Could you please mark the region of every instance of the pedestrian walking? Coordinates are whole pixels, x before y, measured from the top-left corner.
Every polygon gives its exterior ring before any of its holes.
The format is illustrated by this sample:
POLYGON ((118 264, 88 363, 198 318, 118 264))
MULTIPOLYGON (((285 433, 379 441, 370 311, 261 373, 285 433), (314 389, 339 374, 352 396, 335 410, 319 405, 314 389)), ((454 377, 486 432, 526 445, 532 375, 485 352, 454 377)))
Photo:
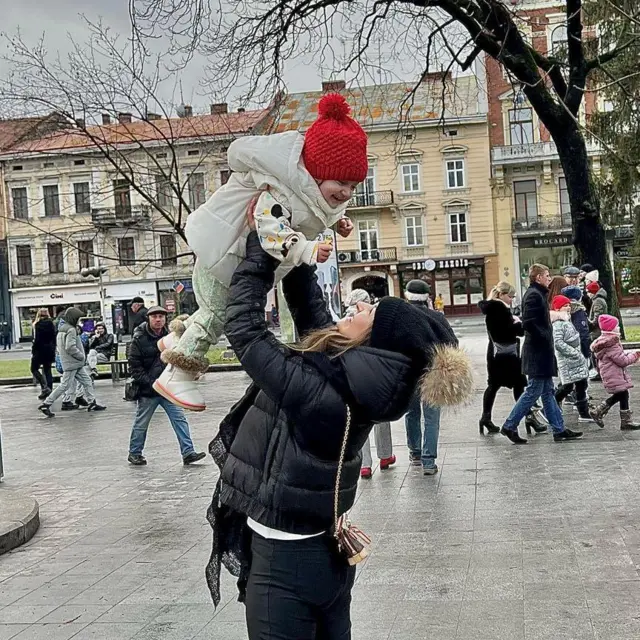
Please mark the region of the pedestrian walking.
POLYGON ((141 296, 136 296, 131 301, 129 305, 130 307, 131 314, 129 318, 129 331, 133 336, 135 329, 143 323, 147 321, 148 310, 145 306, 144 300, 141 296))
POLYGON ((51 407, 56 400, 70 389, 74 381, 81 385, 88 402, 87 410, 90 412, 106 410, 105 406, 99 405, 96 401, 93 388, 93 383, 86 364, 86 356, 83 344, 78 331, 78 323, 83 314, 81 310, 71 306, 63 315, 64 323, 60 323, 56 341, 58 353, 60 357, 63 371, 60 383, 53 392, 38 408, 46 417, 54 417, 51 407))
POLYGON ((591 344, 588 317, 586 310, 582 302, 582 293, 578 285, 572 285, 564 288, 560 293, 570 299, 571 303, 571 320, 580 337, 580 348, 582 353, 585 358, 589 359, 591 355, 590 344, 591 344))
MULTIPOLYGON (((440 424, 440 407, 432 405, 422 400, 419 393, 415 393, 409 404, 408 410, 405 418, 405 425, 410 463, 415 466, 421 465, 425 476, 434 475, 439 471, 436 463, 440 424), (422 430, 421 421, 425 425, 422 430)), ((429 316, 439 312, 430 310, 430 286, 422 280, 414 279, 408 283, 405 292, 405 297, 410 305, 429 316)), ((442 312, 440 320, 448 325, 442 312)))
POLYGON ((636 363, 640 358, 640 351, 625 351, 621 343, 619 321, 613 316, 606 314, 601 314, 598 319, 601 335, 592 343, 591 348, 598 361, 598 366, 605 390, 612 395, 597 407, 594 413, 594 418, 600 426, 604 426, 604 417, 617 402, 620 406, 620 430, 640 430, 640 424, 632 422, 632 413, 629 406, 629 390, 634 386, 627 371, 628 366, 636 363))
POLYGON ((360 451, 375 421, 392 420, 403 414, 416 386, 420 384, 425 401, 454 404, 467 397, 473 388, 469 359, 455 347, 456 337, 439 313, 426 314, 396 297, 384 297, 376 308, 361 302, 355 315, 332 326, 313 267, 303 264, 291 270, 281 283, 302 341, 292 349, 282 344, 268 330, 263 315, 254 310, 264 308, 278 262, 263 252, 255 232, 247 237, 246 256, 232 278, 226 311, 225 335, 253 383, 223 421, 210 449, 222 472, 207 516, 213 528, 213 550, 206 574, 215 606, 220 602, 219 577, 221 562, 235 575, 245 604, 249 640, 275 639, 284 640, 350 638, 350 604, 356 564, 366 553, 367 537, 341 517, 354 504, 361 462, 360 451))
POLYGON ((0 338, 2 342, 3 350, 11 349, 12 345, 11 326, 7 321, 3 321, 0 325, 0 338))
POLYGON ((444 314, 444 310, 445 306, 444 301, 442 295, 442 293, 439 293, 436 297, 434 303, 434 309, 439 312, 443 314, 444 314))
POLYGON ((128 461, 133 465, 139 466, 148 464, 143 452, 150 422, 157 408, 162 407, 168 418, 178 440, 183 462, 187 466, 202 459, 207 455, 203 452, 196 452, 191 438, 189 425, 183 410, 155 392, 152 385, 161 374, 166 366, 161 359, 161 354, 157 342, 169 333, 166 326, 167 312, 163 307, 156 306, 150 308, 147 313, 147 320, 138 326, 131 343, 128 358, 130 375, 134 382, 137 408, 130 439, 128 461))
POLYGON ((598 320, 600 316, 608 313, 607 292, 602 288, 598 282, 590 282, 587 286, 587 292, 591 302, 591 306, 588 318, 589 322, 591 340, 593 341, 600 336, 601 331, 599 325, 598 320))
MULTIPOLYGON (((488 299, 479 303, 480 309, 485 316, 485 323, 489 339, 486 359, 487 367, 487 385, 483 397, 483 412, 479 422, 479 429, 481 436, 485 430, 491 434, 500 432, 500 428, 492 422, 492 411, 498 391, 503 387, 513 390, 514 401, 517 402, 526 387, 527 380, 522 371, 522 364, 520 354, 520 339, 524 334, 524 329, 519 318, 513 315, 511 305, 516 293, 514 288, 509 282, 501 281, 492 288, 488 299)), ((540 424, 533 410, 525 417, 526 433, 546 431, 546 426, 540 424)))
MULTIPOLYGON (((380 470, 386 470, 391 466, 396 463, 396 457, 393 453, 393 449, 391 431, 391 426, 389 420, 374 426, 374 433, 376 448, 376 454, 379 460, 379 464, 380 470)), ((366 479, 371 479, 373 472, 373 463, 371 451, 371 436, 370 434, 361 451, 362 457, 362 465, 360 473, 361 478, 366 479)))
POLYGON ((522 353, 522 371, 529 378, 525 391, 516 403, 501 429, 501 433, 510 439, 513 444, 526 444, 527 440, 520 437, 518 433, 518 424, 530 412, 537 400, 541 398, 545 415, 553 431, 555 441, 563 441, 582 437, 582 433, 565 428, 562 413, 555 399, 553 377, 557 375, 557 367, 554 354, 554 343, 548 303, 548 287, 551 281, 548 267, 540 264, 533 264, 529 270, 530 285, 522 298, 522 320, 525 336, 522 353))
POLYGON ((41 389, 41 394, 37 397, 41 400, 45 400, 52 392, 53 388, 52 367, 55 361, 56 341, 56 329, 47 308, 42 308, 38 310, 33 326, 33 333, 32 354, 30 366, 30 370, 33 376, 40 385, 41 389), (39 371, 42 367, 42 373, 39 371))
POLYGON ((555 397, 561 410, 563 400, 575 389, 576 405, 579 416, 579 422, 590 422, 594 421, 589 409, 587 393, 589 368, 587 358, 582 354, 580 336, 571 320, 571 300, 562 294, 553 299, 550 312, 553 331, 554 348, 557 361, 561 386, 556 390, 555 397))

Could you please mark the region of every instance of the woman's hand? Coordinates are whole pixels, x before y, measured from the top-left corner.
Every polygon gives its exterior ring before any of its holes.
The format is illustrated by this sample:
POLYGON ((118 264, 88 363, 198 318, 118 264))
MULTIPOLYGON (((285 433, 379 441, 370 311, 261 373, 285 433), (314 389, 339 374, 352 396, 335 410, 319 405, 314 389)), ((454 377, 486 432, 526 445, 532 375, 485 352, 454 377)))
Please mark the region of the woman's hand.
POLYGON ((329 258, 332 252, 333 248, 331 244, 319 244, 317 248, 316 261, 319 263, 325 263, 329 258))
POLYGON ((347 238, 351 233, 354 229, 353 222, 349 218, 345 216, 338 221, 337 230, 340 236, 347 238))

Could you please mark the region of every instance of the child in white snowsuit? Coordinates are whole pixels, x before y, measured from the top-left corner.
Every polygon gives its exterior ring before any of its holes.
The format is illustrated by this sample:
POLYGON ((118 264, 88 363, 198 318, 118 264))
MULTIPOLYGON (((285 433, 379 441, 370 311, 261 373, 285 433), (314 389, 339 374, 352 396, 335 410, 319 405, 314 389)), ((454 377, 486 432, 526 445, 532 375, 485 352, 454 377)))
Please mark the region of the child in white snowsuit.
POLYGON ((156 392, 185 409, 200 411, 205 410, 205 401, 195 381, 208 367, 207 353, 211 345, 216 343, 223 330, 228 291, 233 273, 245 255, 246 239, 251 227, 255 225, 264 251, 282 262, 276 273, 276 282, 292 268, 303 263, 312 265, 327 260, 333 247, 316 241, 318 234, 337 224, 337 232, 346 237, 354 227, 344 213, 355 188, 367 175, 366 135, 358 123, 349 116, 349 106, 340 94, 327 94, 318 104, 318 118, 304 135, 296 131, 266 136, 243 137, 234 141, 228 149, 228 163, 232 173, 228 182, 214 193, 207 202, 190 215, 186 227, 187 240, 196 257, 192 283, 199 308, 188 320, 171 322, 171 333, 157 343, 168 366, 152 386, 156 392))

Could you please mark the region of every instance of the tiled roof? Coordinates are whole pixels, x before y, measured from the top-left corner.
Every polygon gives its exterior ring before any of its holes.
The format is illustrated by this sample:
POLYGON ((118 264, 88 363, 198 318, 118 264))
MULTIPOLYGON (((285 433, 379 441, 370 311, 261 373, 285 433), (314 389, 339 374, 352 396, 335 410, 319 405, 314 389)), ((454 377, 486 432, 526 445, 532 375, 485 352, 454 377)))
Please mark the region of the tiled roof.
POLYGON ((249 133, 268 113, 266 109, 238 113, 199 115, 182 118, 160 119, 147 122, 135 120, 130 123, 118 123, 88 127, 86 132, 77 128, 70 128, 12 146, 10 150, 10 154, 21 153, 67 151, 85 148, 95 148, 97 143, 113 147, 120 144, 164 142, 168 143, 220 136, 230 136, 249 133))
MULTIPOLYGON (((346 98, 352 108, 352 116, 364 127, 371 127, 397 124, 403 109, 410 109, 408 121, 412 123, 423 121, 438 121, 441 117, 444 103, 444 120, 473 116, 484 117, 487 111, 480 111, 479 102, 480 89, 476 76, 449 77, 443 85, 441 77, 428 79, 418 86, 413 97, 411 93, 416 84, 402 82, 390 84, 348 88, 340 91, 346 98)), ((296 93, 286 96, 273 126, 277 132, 294 129, 306 130, 317 118, 317 105, 323 91, 316 92, 296 93)))
POLYGON ((34 133, 48 120, 49 116, 43 117, 35 117, 0 120, 0 151, 6 150, 17 143, 29 137, 29 135, 34 133))

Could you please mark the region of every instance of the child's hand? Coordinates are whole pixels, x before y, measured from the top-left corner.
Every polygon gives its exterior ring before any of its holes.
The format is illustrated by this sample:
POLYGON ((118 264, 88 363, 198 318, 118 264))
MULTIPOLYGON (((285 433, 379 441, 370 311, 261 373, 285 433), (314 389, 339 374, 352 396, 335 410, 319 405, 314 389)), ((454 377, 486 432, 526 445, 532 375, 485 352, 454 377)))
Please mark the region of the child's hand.
POLYGON ((328 244, 318 244, 317 251, 316 260, 318 263, 322 263, 326 262, 329 258, 331 254, 333 249, 332 245, 328 244))
POLYGON ((337 230, 340 236, 347 238, 351 233, 354 230, 354 226, 351 220, 347 217, 343 217, 338 221, 337 230))

